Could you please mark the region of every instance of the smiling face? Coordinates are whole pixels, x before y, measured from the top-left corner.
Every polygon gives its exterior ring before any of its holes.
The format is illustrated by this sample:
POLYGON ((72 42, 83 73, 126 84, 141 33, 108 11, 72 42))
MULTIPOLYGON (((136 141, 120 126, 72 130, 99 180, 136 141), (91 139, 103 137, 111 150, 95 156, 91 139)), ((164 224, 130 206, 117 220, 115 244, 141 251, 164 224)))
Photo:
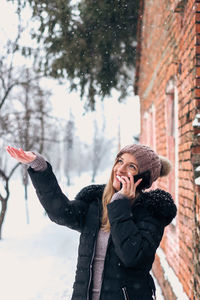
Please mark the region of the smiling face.
POLYGON ((116 191, 119 191, 120 189, 120 182, 118 178, 116 177, 120 176, 124 176, 128 177, 128 173, 131 173, 134 177, 134 175, 138 174, 138 167, 137 162, 133 155, 129 153, 125 153, 118 157, 114 167, 113 170, 113 186, 116 191))

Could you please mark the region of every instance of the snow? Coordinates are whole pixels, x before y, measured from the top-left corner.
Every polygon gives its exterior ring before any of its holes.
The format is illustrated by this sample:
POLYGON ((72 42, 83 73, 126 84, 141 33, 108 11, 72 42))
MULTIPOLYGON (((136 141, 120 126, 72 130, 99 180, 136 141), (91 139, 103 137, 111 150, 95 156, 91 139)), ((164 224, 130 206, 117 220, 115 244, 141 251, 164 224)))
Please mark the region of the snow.
MULTIPOLYGON (((23 300, 67 300, 71 299, 72 289, 76 268, 79 237, 79 233, 58 225, 52 222, 45 216, 44 211, 36 197, 33 187, 29 185, 29 199, 28 199, 30 218, 30 224, 26 225, 25 207, 22 187, 21 183, 16 180, 11 185, 11 196, 9 200, 9 204, 8 211, 3 229, 3 238, 0 242, 0 265, 1 299, 6 300, 18 299, 23 300)), ((85 185, 90 184, 88 176, 84 175, 78 182, 78 184, 68 188, 68 196, 72 199, 77 192, 85 185)), ((97 178, 98 183, 106 182, 108 173, 106 172, 97 178)), ((159 286, 157 286, 157 300, 163 299, 159 286)))
POLYGON ((195 127, 200 127, 200 114, 196 114, 195 119, 194 119, 192 124, 194 128, 195 127))
POLYGON ((47 222, 47 224, 39 232, 27 232, 22 238, 13 238, 0 242, 0 261, 1 269, 0 273, 1 287, 1 299, 8 300, 14 299, 27 300, 34 300, 38 299, 43 300, 47 300, 70 299, 72 291, 72 286, 74 279, 76 260, 77 255, 78 235, 69 231, 65 228, 52 223, 51 224, 47 222))
POLYGON ((195 180, 195 184, 198 185, 200 185, 200 177, 197 177, 195 180))
MULTIPOLYGON (((200 185, 200 177, 196 177, 198 178, 195 178, 195 183, 196 185, 200 185)), ((199 172, 200 170, 200 166, 199 166, 195 168, 195 172, 199 172)))
POLYGON ((1 299, 8 300, 16 299, 25 300, 51 300, 70 299, 72 291, 72 287, 74 279, 77 256, 77 251, 79 236, 77 232, 69 230, 68 228, 60 226, 52 222, 45 216, 44 211, 36 197, 35 192, 32 186, 29 187, 29 202, 30 224, 26 225, 25 206, 23 196, 23 190, 19 181, 15 184, 11 184, 11 197, 9 200, 8 212, 3 230, 3 238, 0 242, 0 265, 1 299))
POLYGON ((166 256, 164 252, 160 247, 157 251, 162 267, 164 271, 164 276, 167 281, 170 282, 170 286, 171 286, 173 291, 176 296, 176 299, 181 300, 189 300, 183 289, 183 287, 180 281, 173 270, 168 263, 166 256))

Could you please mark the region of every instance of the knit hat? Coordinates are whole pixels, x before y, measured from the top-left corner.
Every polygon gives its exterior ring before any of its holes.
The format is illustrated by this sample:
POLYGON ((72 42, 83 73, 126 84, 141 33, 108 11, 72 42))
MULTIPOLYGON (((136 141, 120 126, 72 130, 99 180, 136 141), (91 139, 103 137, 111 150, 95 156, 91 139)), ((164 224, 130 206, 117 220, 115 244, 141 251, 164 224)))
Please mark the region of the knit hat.
POLYGON ((137 144, 131 144, 133 145, 128 145, 121 149, 117 155, 117 157, 118 157, 125 153, 129 153, 133 155, 135 158, 138 164, 138 174, 142 173, 148 170, 150 171, 150 177, 149 188, 152 184, 152 183, 160 177, 167 176, 171 170, 172 168, 171 162, 165 157, 162 156, 157 154, 154 150, 149 147, 145 145, 137 144))

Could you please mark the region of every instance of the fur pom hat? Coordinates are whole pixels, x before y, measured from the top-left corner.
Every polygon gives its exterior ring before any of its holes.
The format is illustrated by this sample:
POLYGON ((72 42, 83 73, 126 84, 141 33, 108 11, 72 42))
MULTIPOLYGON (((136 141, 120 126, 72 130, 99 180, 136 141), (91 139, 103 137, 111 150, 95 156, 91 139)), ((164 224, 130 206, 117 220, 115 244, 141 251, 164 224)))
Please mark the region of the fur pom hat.
POLYGON ((133 155, 135 158, 138 164, 138 169, 139 167, 138 174, 142 173, 148 170, 150 171, 150 177, 149 188, 152 184, 152 183, 158 179, 158 177, 162 177, 167 176, 170 172, 172 168, 172 164, 171 163, 167 158, 157 154, 154 150, 149 147, 145 145, 137 144, 131 144, 133 145, 128 145, 121 149, 117 155, 117 157, 118 157, 125 153, 129 153, 133 155))

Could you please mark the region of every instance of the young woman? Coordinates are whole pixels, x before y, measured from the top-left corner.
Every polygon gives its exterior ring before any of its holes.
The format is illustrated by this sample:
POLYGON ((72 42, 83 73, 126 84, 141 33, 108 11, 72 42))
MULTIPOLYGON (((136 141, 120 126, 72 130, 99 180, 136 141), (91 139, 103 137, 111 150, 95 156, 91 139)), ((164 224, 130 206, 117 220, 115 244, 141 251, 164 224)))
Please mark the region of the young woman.
POLYGON ((149 146, 134 144, 125 147, 118 153, 107 185, 91 185, 84 188, 79 192, 73 201, 69 200, 62 192, 50 165, 41 155, 7 146, 8 153, 19 161, 29 165, 28 171, 39 199, 51 220, 59 224, 81 232, 78 254, 78 260, 72 300, 151 300, 155 298, 155 285, 150 274, 156 251, 161 241, 165 228, 176 215, 176 207, 170 194, 164 190, 158 189, 145 192, 144 190, 152 185, 159 177, 168 175, 171 168, 170 162, 165 158, 155 153, 149 146), (142 178, 136 180, 137 175, 142 178))

